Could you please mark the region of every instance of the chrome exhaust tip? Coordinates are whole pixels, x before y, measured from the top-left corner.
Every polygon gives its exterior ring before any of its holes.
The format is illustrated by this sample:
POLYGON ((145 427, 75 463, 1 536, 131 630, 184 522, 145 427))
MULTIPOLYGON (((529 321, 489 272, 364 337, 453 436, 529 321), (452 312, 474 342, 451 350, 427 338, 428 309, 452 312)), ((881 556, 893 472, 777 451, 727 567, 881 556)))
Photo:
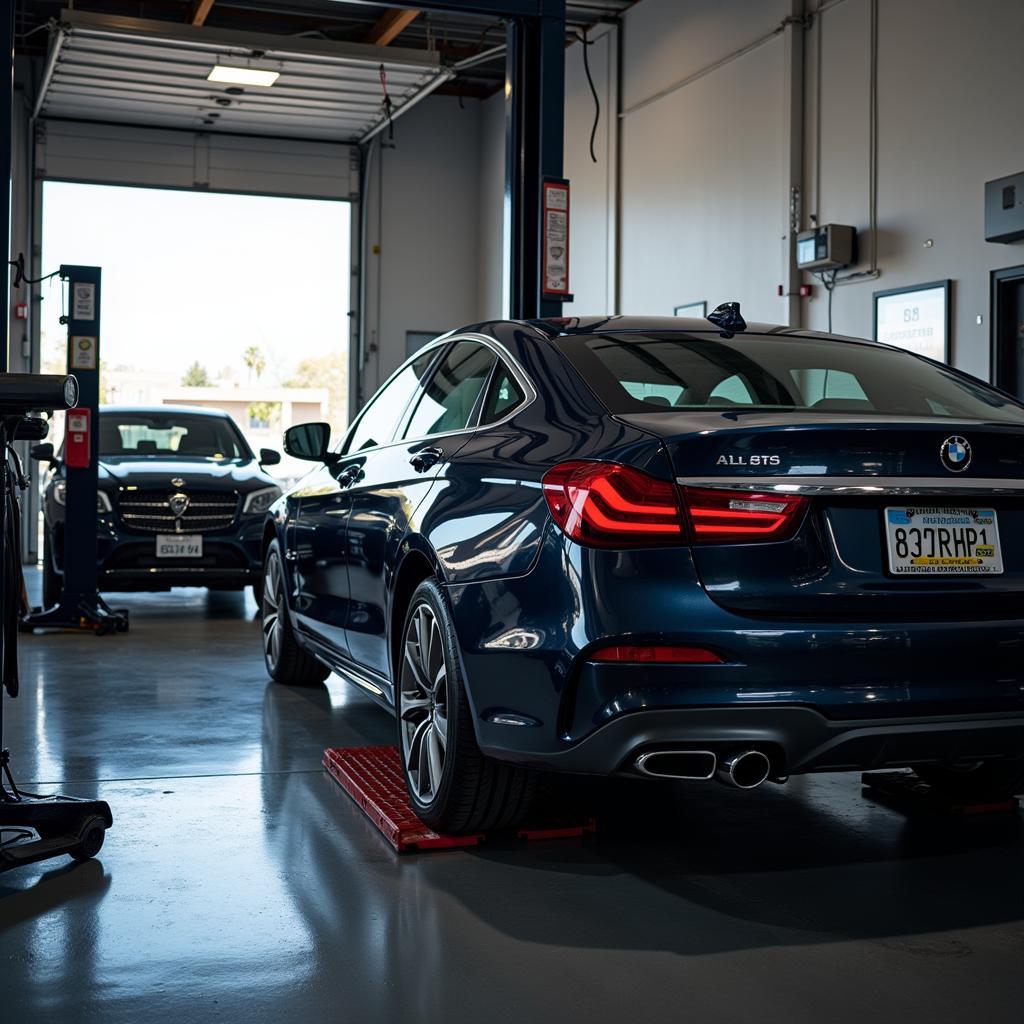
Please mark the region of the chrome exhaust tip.
POLYGON ((718 780, 741 789, 753 789, 761 785, 769 776, 771 769, 771 762, 763 752, 755 750, 748 750, 729 756, 720 763, 715 774, 718 780))
POLYGON ((701 750, 667 750, 663 751, 648 751, 635 759, 635 769, 642 774, 655 778, 699 780, 705 781, 714 777, 717 764, 717 758, 714 752, 701 750))

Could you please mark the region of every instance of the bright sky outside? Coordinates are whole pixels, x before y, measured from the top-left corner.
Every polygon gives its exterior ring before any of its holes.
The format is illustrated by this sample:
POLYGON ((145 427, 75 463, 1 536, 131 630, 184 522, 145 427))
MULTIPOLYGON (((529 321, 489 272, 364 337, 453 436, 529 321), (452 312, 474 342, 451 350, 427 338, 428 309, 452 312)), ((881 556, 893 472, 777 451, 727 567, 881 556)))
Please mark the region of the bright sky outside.
MULTIPOLYGON (((248 374, 241 354, 252 345, 260 349, 267 363, 260 383, 277 385, 288 381, 300 360, 348 351, 350 268, 350 206, 340 202, 49 182, 44 185, 43 274, 63 264, 99 265, 102 269, 102 357, 106 367, 183 372, 196 360, 216 379, 228 369, 244 383, 248 374)), ((63 351, 66 335, 59 323, 61 300, 59 278, 42 286, 43 354, 63 351)))

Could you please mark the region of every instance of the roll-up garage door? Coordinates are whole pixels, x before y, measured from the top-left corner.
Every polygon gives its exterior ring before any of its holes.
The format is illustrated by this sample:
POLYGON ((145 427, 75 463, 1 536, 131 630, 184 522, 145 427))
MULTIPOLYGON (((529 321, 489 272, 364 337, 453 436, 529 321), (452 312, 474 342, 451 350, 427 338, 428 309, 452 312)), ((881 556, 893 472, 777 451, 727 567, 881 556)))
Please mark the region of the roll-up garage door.
POLYGON ((250 193, 324 199, 354 199, 358 189, 358 169, 354 147, 345 144, 207 133, 75 121, 47 120, 37 126, 36 171, 37 178, 102 184, 250 193))

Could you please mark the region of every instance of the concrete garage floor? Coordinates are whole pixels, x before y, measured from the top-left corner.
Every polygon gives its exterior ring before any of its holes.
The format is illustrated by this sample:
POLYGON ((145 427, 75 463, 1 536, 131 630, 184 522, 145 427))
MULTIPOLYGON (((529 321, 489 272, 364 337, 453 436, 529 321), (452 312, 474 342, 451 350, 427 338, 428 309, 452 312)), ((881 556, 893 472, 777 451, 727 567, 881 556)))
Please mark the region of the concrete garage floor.
POLYGON ((132 632, 121 637, 57 636, 23 638, 23 696, 7 703, 7 735, 20 781, 108 799, 116 821, 98 861, 75 866, 65 859, 0 875, 0 1016, 5 1022, 312 1021, 693 1021, 707 1024, 742 1021, 1021 1021, 1024 992, 1024 844, 1017 819, 918 826, 861 798, 855 777, 821 777, 745 794, 714 784, 690 784, 665 803, 637 806, 638 786, 608 791, 602 838, 395 857, 347 796, 319 768, 323 746, 390 743, 393 725, 372 703, 335 678, 317 692, 290 692, 266 684, 251 597, 179 591, 118 601, 132 609, 132 632))

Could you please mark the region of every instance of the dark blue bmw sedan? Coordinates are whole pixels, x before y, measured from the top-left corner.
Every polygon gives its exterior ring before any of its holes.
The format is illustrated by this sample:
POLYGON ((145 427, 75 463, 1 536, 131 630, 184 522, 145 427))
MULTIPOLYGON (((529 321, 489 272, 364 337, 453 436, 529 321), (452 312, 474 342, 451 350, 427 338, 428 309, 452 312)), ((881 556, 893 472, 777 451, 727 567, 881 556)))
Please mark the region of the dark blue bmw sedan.
POLYGON ((337 670, 394 713, 409 792, 420 817, 439 830, 464 831, 507 825, 526 811, 537 770, 718 780, 746 789, 801 773, 911 766, 936 787, 951 791, 1014 791, 1024 779, 1024 406, 953 368, 871 342, 743 321, 734 308, 714 321, 619 317, 484 323, 441 337, 398 368, 336 444, 323 423, 294 427, 286 436, 287 451, 319 465, 272 508, 266 527, 262 621, 267 669, 277 683, 310 686, 337 670))

